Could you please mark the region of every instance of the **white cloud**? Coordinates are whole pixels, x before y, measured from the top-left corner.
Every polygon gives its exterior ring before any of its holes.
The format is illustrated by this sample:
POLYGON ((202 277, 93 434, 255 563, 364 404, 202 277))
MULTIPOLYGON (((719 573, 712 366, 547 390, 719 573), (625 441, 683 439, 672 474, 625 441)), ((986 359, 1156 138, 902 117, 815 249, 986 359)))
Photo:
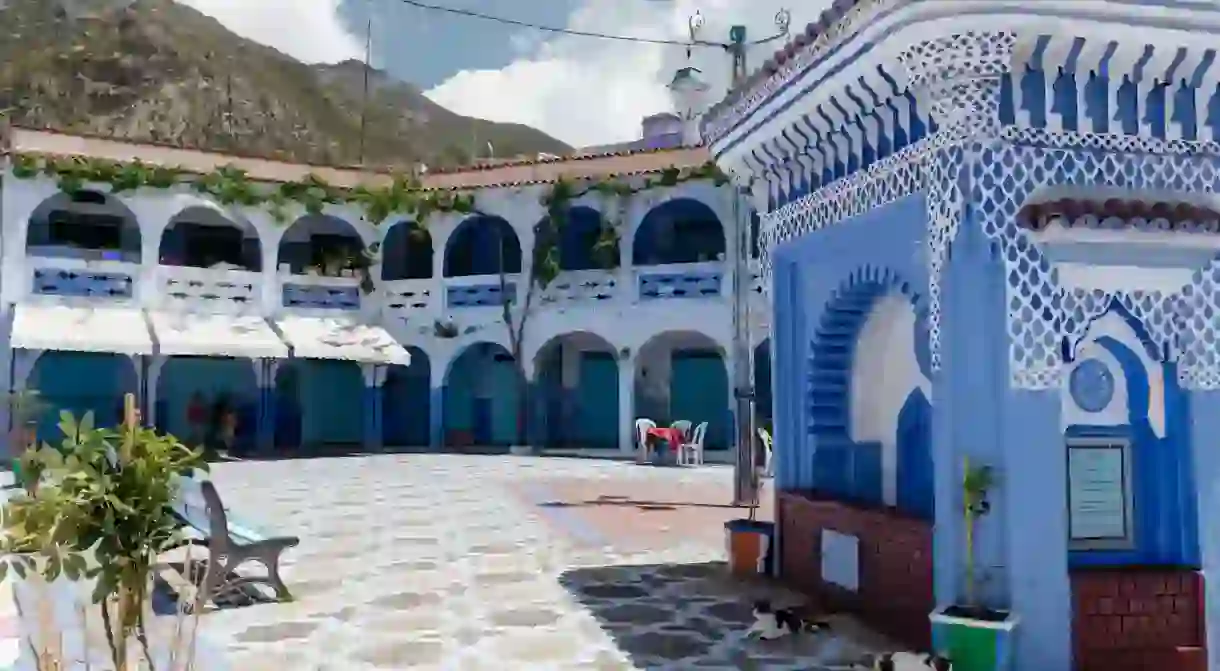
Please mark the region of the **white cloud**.
POLYGON ((351 58, 363 58, 363 44, 345 30, 336 13, 339 0, 178 0, 214 18, 235 33, 270 46, 306 63, 335 62, 351 58))
MULTIPOLYGON (((498 70, 463 71, 425 93, 433 100, 461 114, 533 126, 576 146, 625 141, 638 138, 643 116, 672 109, 665 86, 675 69, 686 63, 686 48, 622 42, 563 35, 547 40, 533 52, 498 70)), ((687 37, 688 18, 698 9, 707 20, 699 36, 717 42, 727 38, 729 24, 744 23, 752 40, 775 33, 774 14, 785 4, 778 0, 587 0, 585 6, 570 17, 568 29, 684 41, 687 37)), ((722 96, 731 71, 728 56, 720 49, 695 49, 691 63, 702 70, 707 81, 713 85, 712 97, 722 96)), ((801 30, 830 2, 826 0, 805 3, 793 16, 793 30, 801 30)), ((752 66, 759 65, 784 43, 778 42, 752 49, 752 66)))
MULTIPOLYGON (((426 93, 430 98, 460 114, 533 126, 578 147, 631 140, 638 137, 642 117, 671 109, 666 86, 675 69, 686 64, 686 48, 595 39, 566 35, 528 35, 505 31, 505 36, 522 54, 502 69, 461 71, 426 93)), ((785 0, 586 0, 569 18, 568 29, 671 40, 686 40, 688 19, 697 9, 707 19, 700 38, 718 41, 727 39, 729 24, 744 23, 752 40, 774 33, 773 17, 785 0)), ((218 19, 236 33, 269 45, 305 62, 330 62, 363 56, 363 44, 346 31, 336 13, 338 0, 180 0, 218 19)), ((722 97, 730 69, 728 57, 721 49, 695 49, 691 61, 714 86, 711 97, 722 97)), ((801 4, 794 11, 792 25, 795 32, 814 19, 831 0, 808 0, 801 4)), ((751 67, 759 66, 783 42, 775 42, 751 50, 751 67)))

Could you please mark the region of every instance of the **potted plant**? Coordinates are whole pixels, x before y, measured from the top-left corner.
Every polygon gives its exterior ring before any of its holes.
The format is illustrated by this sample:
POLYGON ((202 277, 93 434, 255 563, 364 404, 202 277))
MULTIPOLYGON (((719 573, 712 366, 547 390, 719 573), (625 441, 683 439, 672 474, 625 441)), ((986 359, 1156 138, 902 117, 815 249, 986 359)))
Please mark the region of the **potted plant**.
MULTIPOLYGON (((754 500, 748 502, 749 512, 747 519, 735 519, 725 522, 725 529, 729 568, 732 574, 739 577, 762 576, 769 576, 774 574, 774 555, 775 523, 756 519, 761 491, 761 481, 758 468, 751 468, 749 477, 752 481, 751 489, 755 494, 754 500)), ((755 442, 754 448, 759 449, 755 442)))
MULTIPOLYGON (((23 659, 17 669, 90 669, 178 671, 196 664, 196 617, 202 610, 197 598, 180 609, 179 618, 163 618, 154 626, 151 604, 154 570, 161 555, 181 545, 180 524, 170 510, 182 477, 207 468, 200 452, 134 422, 133 401, 128 399, 128 422, 118 430, 94 427, 91 412, 78 421, 68 412, 61 413, 62 443, 55 448, 47 444, 22 456, 29 473, 40 473, 41 485, 11 498, 2 509, 4 533, 0 540, 0 579, 12 579, 18 607, 23 659)), ((187 555, 187 571, 195 566, 187 555)))
POLYGON ((935 651, 953 661, 955 671, 1007 671, 1012 665, 1013 638, 1019 619, 1008 610, 984 605, 979 595, 980 578, 975 555, 975 540, 978 521, 991 511, 990 493, 997 483, 993 467, 986 465, 972 465, 968 458, 964 460, 962 489, 965 541, 965 577, 964 592, 960 602, 938 610, 930 615, 935 651))

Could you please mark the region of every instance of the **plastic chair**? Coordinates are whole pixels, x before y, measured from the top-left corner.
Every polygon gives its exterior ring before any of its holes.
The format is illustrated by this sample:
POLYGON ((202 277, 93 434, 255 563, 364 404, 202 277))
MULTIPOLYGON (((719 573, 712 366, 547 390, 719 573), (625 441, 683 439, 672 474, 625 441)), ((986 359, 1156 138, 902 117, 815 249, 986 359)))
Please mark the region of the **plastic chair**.
POLYGON ((636 436, 638 445, 637 462, 644 463, 651 459, 651 449, 648 443, 647 436, 648 430, 656 428, 656 423, 650 419, 640 418, 635 421, 636 436))
POLYGON ((773 446, 771 434, 764 428, 760 427, 756 430, 763 445, 765 452, 764 471, 764 477, 774 477, 772 457, 773 455, 773 446))
POLYGON ((708 422, 703 422, 694 428, 693 436, 689 443, 683 444, 680 452, 679 463, 683 464, 702 465, 704 462, 704 442, 706 431, 708 426, 708 422))
POLYGON ((692 423, 687 420, 679 420, 672 423, 670 428, 678 429, 681 433, 683 443, 689 441, 691 437, 691 431, 692 423))

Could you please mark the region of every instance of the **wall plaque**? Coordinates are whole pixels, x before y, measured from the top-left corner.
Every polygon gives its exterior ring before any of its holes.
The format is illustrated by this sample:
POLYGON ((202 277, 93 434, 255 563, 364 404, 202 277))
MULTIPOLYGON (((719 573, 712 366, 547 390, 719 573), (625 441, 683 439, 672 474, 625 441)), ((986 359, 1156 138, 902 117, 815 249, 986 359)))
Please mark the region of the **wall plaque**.
POLYGON ((1129 546, 1132 540, 1132 499, 1130 487, 1129 443, 1119 440, 1082 440, 1068 442, 1068 495, 1069 539, 1074 549, 1101 549, 1129 546))

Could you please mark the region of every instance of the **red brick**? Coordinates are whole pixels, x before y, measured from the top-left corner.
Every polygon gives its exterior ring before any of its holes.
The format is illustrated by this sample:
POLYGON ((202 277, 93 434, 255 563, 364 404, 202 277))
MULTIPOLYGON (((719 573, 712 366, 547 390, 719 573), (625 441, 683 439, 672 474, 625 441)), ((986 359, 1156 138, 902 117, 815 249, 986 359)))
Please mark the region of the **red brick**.
POLYGON ((1199 615, 1203 596, 1201 577, 1194 571, 1090 570, 1072 574, 1075 671, 1138 671, 1168 669, 1176 671, 1196 671, 1206 667, 1203 631, 1199 615), (1204 666, 1197 666, 1201 654, 1204 666))

